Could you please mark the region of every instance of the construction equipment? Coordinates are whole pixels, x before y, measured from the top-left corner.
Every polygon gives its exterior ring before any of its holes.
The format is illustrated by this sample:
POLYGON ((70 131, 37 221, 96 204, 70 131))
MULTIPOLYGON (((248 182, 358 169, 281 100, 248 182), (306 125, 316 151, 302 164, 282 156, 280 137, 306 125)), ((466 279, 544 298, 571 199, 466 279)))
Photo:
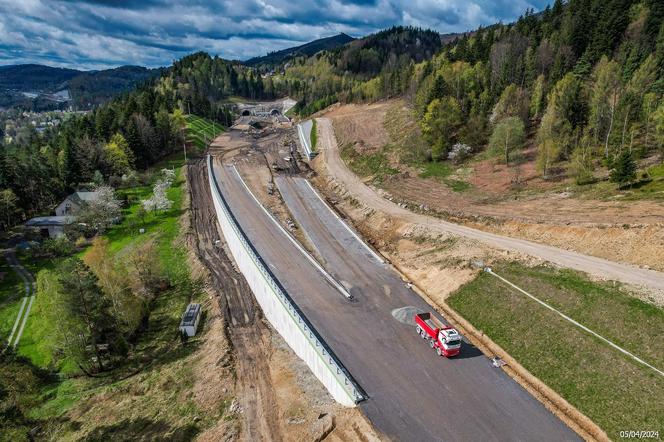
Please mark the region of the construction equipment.
POLYGON ((451 357, 459 354, 461 346, 461 337, 457 330, 450 326, 446 326, 438 320, 430 313, 419 313, 415 315, 415 319, 417 332, 422 338, 427 340, 430 347, 435 350, 439 356, 451 357))

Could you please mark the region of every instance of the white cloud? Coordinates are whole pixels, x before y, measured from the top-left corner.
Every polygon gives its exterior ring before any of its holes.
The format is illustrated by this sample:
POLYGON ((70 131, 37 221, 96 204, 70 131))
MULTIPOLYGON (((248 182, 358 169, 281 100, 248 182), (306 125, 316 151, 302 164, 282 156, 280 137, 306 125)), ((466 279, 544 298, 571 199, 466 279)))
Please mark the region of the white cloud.
POLYGON ((402 24, 431 28, 443 33, 465 31, 501 20, 512 21, 527 8, 542 8, 549 0, 377 0, 373 1, 325 0, 308 1, 298 0, 220 0, 212 2, 201 0, 150 0, 117 2, 117 7, 98 1, 24 0, 18 1, 0 0, 0 64, 31 62, 91 69, 128 64, 155 66, 169 65, 173 59, 201 49, 229 59, 245 59, 341 32, 360 36, 394 25, 402 24))

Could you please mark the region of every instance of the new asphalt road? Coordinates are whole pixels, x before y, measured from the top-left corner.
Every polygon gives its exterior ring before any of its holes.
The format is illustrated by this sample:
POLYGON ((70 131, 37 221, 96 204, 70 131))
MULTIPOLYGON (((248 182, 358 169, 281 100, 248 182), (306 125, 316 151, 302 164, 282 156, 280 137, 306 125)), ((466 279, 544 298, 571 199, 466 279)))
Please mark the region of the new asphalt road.
POLYGON ((220 190, 225 196, 237 220, 262 257, 303 312, 369 396, 360 406, 376 428, 387 436, 399 440, 579 440, 576 435, 523 389, 500 370, 492 367, 489 360, 467 342, 459 358, 445 359, 437 356, 416 334, 414 325, 397 321, 390 313, 395 309, 410 305, 427 312, 431 310, 418 295, 409 289, 389 267, 379 261, 334 214, 302 178, 280 178, 277 183, 288 206, 324 261, 324 266, 355 298, 351 301, 329 282, 262 210, 246 189, 234 169, 215 163, 214 171, 220 190))

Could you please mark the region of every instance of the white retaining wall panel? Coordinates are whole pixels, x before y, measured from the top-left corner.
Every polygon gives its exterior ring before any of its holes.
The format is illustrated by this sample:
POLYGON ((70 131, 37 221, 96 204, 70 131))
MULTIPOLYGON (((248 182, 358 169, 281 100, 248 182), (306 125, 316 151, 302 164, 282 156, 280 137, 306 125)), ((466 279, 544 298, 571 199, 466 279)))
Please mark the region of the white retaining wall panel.
POLYGON ((357 389, 354 383, 329 353, 327 349, 308 326, 294 306, 280 291, 279 285, 272 277, 261 262, 254 257, 254 252, 247 243, 242 232, 228 212, 215 183, 210 159, 208 156, 208 174, 214 206, 226 242, 240 270, 245 277, 267 319, 293 350, 308 366, 313 373, 324 385, 336 401, 345 406, 351 407, 364 398, 363 394, 357 389))

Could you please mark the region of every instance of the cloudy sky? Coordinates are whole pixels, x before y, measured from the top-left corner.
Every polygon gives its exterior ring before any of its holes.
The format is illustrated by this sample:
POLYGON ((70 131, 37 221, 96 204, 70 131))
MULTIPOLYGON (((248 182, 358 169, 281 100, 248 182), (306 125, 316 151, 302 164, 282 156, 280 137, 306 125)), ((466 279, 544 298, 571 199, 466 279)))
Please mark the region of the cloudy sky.
POLYGON ((228 59, 245 59, 342 32, 358 37, 395 24, 412 25, 434 29, 442 33, 472 30, 480 25, 512 21, 528 8, 543 9, 551 0, 308 0, 91 0, 87 1, 65 0, 0 0, 0 65, 27 63, 36 63, 83 69, 100 69, 128 64, 156 67, 169 65, 175 59, 199 49, 228 59))

